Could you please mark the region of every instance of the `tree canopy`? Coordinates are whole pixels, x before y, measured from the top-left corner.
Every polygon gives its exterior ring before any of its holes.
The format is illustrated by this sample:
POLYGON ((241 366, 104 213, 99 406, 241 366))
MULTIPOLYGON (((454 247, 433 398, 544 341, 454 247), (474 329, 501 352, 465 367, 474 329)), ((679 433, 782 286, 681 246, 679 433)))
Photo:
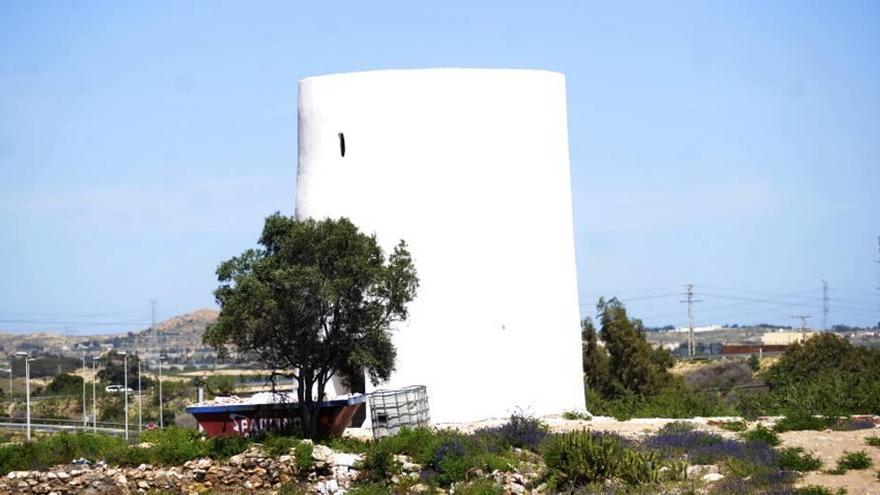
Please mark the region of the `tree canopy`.
POLYGON ((51 394, 64 395, 71 394, 78 394, 82 389, 84 379, 80 376, 66 373, 62 373, 55 376, 45 389, 46 394, 51 394))
POLYGON ((217 321, 206 330, 204 341, 225 355, 232 346, 239 352, 254 352, 270 367, 276 370, 294 370, 291 375, 297 383, 304 430, 308 433, 315 431, 308 405, 324 399, 326 385, 335 374, 354 381, 366 371, 373 383, 387 380, 394 368, 396 353, 390 334, 392 323, 408 318, 407 306, 415 297, 418 284, 417 274, 405 242, 401 240, 387 258, 374 236, 363 234, 349 219, 299 220, 276 213, 266 218, 258 249, 250 249, 220 264, 217 270, 219 285, 214 294, 221 311, 217 321))
POLYGON ((584 321, 582 330, 585 380, 585 384, 599 394, 608 397, 614 397, 630 394, 646 396, 655 394, 672 383, 673 377, 668 371, 674 363, 671 354, 664 349, 654 348, 646 340, 644 327, 641 320, 628 317, 625 307, 615 298, 608 300, 600 299, 597 308, 601 331, 598 335, 605 347, 599 346, 593 321, 588 319, 584 321))
MULTIPOLYGON (((101 358, 100 364, 101 368, 97 371, 97 377, 100 381, 108 384, 123 385, 125 376, 125 355, 114 350, 111 350, 101 358)), ((138 365, 139 357, 137 353, 128 354, 128 371, 127 375, 129 388, 136 388, 138 377, 138 365)), ((143 376, 141 383, 142 388, 147 388, 152 385, 152 381, 145 376, 143 376)))

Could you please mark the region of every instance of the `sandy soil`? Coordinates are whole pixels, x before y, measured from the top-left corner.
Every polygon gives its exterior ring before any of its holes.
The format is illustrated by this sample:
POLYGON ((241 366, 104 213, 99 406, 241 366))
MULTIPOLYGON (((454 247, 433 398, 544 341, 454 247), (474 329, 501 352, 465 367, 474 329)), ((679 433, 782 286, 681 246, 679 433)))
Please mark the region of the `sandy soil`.
POLYGON ((823 470, 831 469, 836 466, 837 460, 845 451, 854 451, 863 450, 873 459, 873 466, 866 470, 851 470, 842 475, 833 475, 820 472, 812 472, 805 475, 799 484, 804 485, 816 484, 835 489, 842 487, 847 489, 848 495, 875 494, 880 494, 880 481, 876 474, 880 465, 880 448, 866 445, 865 438, 874 435, 880 434, 880 430, 875 428, 870 430, 844 431, 805 431, 787 432, 780 435, 783 446, 802 447, 820 458, 824 464, 823 470))

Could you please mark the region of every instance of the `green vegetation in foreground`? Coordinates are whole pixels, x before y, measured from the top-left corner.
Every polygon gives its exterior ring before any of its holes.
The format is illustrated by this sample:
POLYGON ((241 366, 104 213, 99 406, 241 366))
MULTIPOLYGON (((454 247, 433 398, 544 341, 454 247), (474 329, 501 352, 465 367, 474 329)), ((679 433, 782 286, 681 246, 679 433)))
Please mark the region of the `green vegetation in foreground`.
POLYGON ((739 435, 746 441, 761 441, 773 446, 777 446, 781 443, 778 434, 774 431, 761 425, 757 425, 754 429, 746 431, 739 435))
POLYGON ((671 423, 653 435, 640 440, 627 439, 614 434, 587 430, 557 434, 549 433, 544 425, 531 418, 514 416, 506 425, 466 435, 452 431, 434 431, 427 429, 404 429, 399 435, 382 439, 370 444, 361 467, 364 477, 351 493, 358 494, 380 494, 401 493, 401 485, 390 483, 394 476, 401 478, 401 466, 394 456, 404 454, 423 467, 422 480, 429 487, 454 488, 457 493, 496 494, 502 489, 484 474, 504 467, 525 472, 543 462, 546 468, 528 489, 545 482, 549 492, 578 493, 653 493, 664 491, 689 493, 703 481, 686 479, 687 464, 716 464, 725 478, 721 482, 705 485, 710 494, 750 493, 825 493, 813 487, 798 490, 793 486, 802 472, 818 468, 815 457, 799 449, 774 449, 767 441, 776 433, 766 428, 751 430, 761 432, 739 440, 725 439, 718 435, 697 430, 689 423, 671 423))
POLYGON ((861 470, 870 468, 872 465, 872 461, 865 451, 854 451, 856 452, 845 451, 843 455, 838 459, 836 468, 827 472, 830 474, 843 474, 850 470, 861 470))
MULTIPOLYGON (((207 439, 195 431, 171 427, 166 429, 143 432, 140 441, 152 444, 153 448, 141 448, 128 444, 121 438, 84 432, 70 433, 65 432, 39 437, 30 442, 5 444, 0 447, 0 475, 17 470, 45 470, 55 465, 66 464, 77 458, 83 458, 93 461, 103 460, 113 465, 126 466, 136 466, 144 463, 163 466, 178 465, 195 458, 208 457, 215 459, 225 459, 242 452, 253 444, 252 440, 238 437, 222 437, 207 439)), ((293 448, 300 449, 298 440, 290 443, 293 448)), ((309 449, 309 463, 312 456, 309 449)), ((265 441, 272 441, 270 436, 265 441)))
MULTIPOLYGON (((466 495, 496 495, 503 491, 486 473, 517 470, 534 474, 529 490, 544 482, 550 491, 620 493, 689 492, 700 486, 710 494, 753 493, 827 493, 813 487, 794 489, 801 472, 820 468, 817 458, 800 449, 776 449, 767 443, 772 430, 758 428, 745 432, 740 440, 729 439, 696 429, 692 424, 681 422, 670 423, 651 436, 634 440, 603 432, 585 430, 553 435, 544 424, 530 416, 515 415, 505 424, 468 434, 422 428, 402 430, 398 435, 373 442, 331 438, 325 441, 337 450, 366 453, 360 466, 362 477, 351 491, 356 495, 404 493, 420 482, 427 486, 426 493, 433 493, 438 488, 449 488, 466 495), (716 464, 725 479, 712 484, 686 479, 688 464, 716 464), (419 481, 403 477, 396 455, 406 455, 422 467, 419 481)), ((82 457, 93 461, 104 460, 116 466, 136 466, 143 463, 162 466, 175 465, 197 458, 226 459, 247 449, 255 442, 237 437, 207 439, 193 430, 170 428, 146 432, 141 439, 153 445, 150 449, 127 445, 122 439, 85 433, 64 433, 41 437, 29 443, 0 445, 0 475, 13 470, 43 470, 82 457)), ((312 444, 292 437, 269 435, 260 440, 267 455, 277 456, 293 453, 298 475, 305 476, 312 468, 312 444)), ((841 458, 839 469, 866 469, 864 452, 854 452, 841 458)), ((302 495, 303 487, 292 481, 279 488, 279 494, 302 495)))
POLYGON ((599 332, 590 318, 585 319, 582 324, 583 358, 586 408, 591 414, 612 416, 622 420, 634 417, 665 417, 680 418, 696 416, 717 416, 734 415, 735 411, 721 401, 718 393, 703 393, 685 383, 683 379, 668 372, 675 362, 668 351, 652 347, 647 341, 644 326, 639 319, 629 318, 623 304, 614 297, 607 301, 601 298, 597 306, 599 332), (604 345, 599 345, 600 338, 604 345))
POLYGON ((817 457, 807 452, 800 447, 781 448, 779 456, 779 465, 784 469, 801 472, 814 471, 822 468, 822 461, 817 457))
POLYGON ((880 350, 855 347, 845 339, 831 333, 824 333, 791 346, 775 364, 763 368, 753 358, 750 363, 723 363, 698 369, 683 379, 670 373, 673 362, 670 352, 654 348, 647 342, 644 326, 640 319, 628 317, 624 304, 613 298, 600 300, 597 306, 597 325, 589 317, 582 322, 583 361, 586 408, 591 414, 612 416, 619 419, 646 417, 742 416, 751 419, 764 415, 781 415, 789 418, 776 428, 778 432, 805 429, 855 429, 860 425, 842 423, 835 418, 863 414, 880 414, 880 354, 880 350), (763 382, 768 390, 736 389, 737 385, 759 385, 763 382))
POLYGON ((733 432, 742 432, 747 429, 748 425, 745 421, 738 420, 736 421, 727 421, 720 424, 719 427, 725 430, 733 432))

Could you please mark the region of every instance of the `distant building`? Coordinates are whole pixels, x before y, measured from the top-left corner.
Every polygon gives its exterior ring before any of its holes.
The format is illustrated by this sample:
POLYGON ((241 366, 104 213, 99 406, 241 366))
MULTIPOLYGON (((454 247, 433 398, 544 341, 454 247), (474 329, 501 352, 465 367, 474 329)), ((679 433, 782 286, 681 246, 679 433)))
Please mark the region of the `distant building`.
POLYGON ((761 340, 763 345, 783 345, 787 346, 795 343, 800 342, 819 334, 819 332, 813 332, 809 331, 805 332, 795 331, 777 331, 775 332, 768 332, 763 334, 761 340))

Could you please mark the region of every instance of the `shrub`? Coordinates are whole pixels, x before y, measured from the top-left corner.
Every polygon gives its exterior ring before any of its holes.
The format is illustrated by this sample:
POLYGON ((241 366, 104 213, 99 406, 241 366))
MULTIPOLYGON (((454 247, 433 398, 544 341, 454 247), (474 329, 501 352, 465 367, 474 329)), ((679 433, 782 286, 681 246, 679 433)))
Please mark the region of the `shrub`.
POLYGON ((391 489, 382 484, 376 483, 371 483, 367 484, 359 484, 351 487, 347 494, 352 495, 391 495, 392 493, 391 489))
POLYGON ((143 448, 136 446, 129 446, 128 448, 120 449, 118 456, 113 458, 120 466, 138 466, 141 464, 150 464, 154 463, 153 458, 153 453, 151 448, 143 448))
POLYGON ((360 466, 366 479, 375 482, 382 482, 390 478, 400 471, 400 465, 394 458, 394 454, 391 443, 383 440, 375 443, 367 452, 360 466))
POLYGON ((867 437, 866 440, 866 444, 870 446, 879 447, 880 447, 880 436, 876 435, 872 435, 874 436, 867 437))
POLYGON ((214 459, 225 459, 243 452, 249 448, 253 442, 247 438, 236 436, 223 436, 209 439, 207 448, 209 456, 214 459))
POLYGON ((456 495, 502 495, 505 493, 503 488, 490 479, 480 479, 480 480, 457 486, 455 491, 456 495))
POLYGON ((704 393, 684 384, 681 380, 676 380, 670 385, 659 391, 656 395, 646 396, 634 394, 623 394, 613 398, 604 398, 596 392, 589 389, 585 390, 587 407, 593 414, 612 416, 620 420, 625 420, 634 417, 654 417, 687 418, 698 416, 721 416, 735 414, 734 410, 720 401, 718 394, 712 393, 704 393))
POLYGON ((729 421, 723 422, 718 426, 726 431, 737 432, 742 432, 746 430, 748 425, 745 421, 729 421))
POLYGON ((352 453, 358 453, 362 454, 367 452, 372 444, 372 442, 362 440, 350 437, 331 437, 320 442, 337 451, 352 453))
POLYGON ((548 434, 548 429, 546 425, 538 419, 521 413, 513 413, 506 424, 496 427, 482 429, 479 433, 484 436, 495 436, 502 442, 512 447, 525 448, 536 450, 540 444, 548 434))
MULTIPOLYGON (((308 491, 305 486, 299 484, 292 480, 285 482, 281 484, 278 490, 278 495, 307 495, 308 491)), ((348 493, 352 493, 351 491, 348 493)))
POLYGON ((754 429, 741 433, 740 437, 749 442, 763 442, 772 446, 776 446, 780 444, 780 440, 777 433, 774 431, 761 425, 757 425, 754 429))
POLYGON ((236 382, 234 377, 229 375, 213 375, 208 377, 205 383, 209 392, 214 395, 228 396, 234 394, 236 386, 236 382))
POLYGON ((515 456, 491 453, 479 455, 477 465, 484 471, 490 473, 495 471, 508 472, 515 470, 519 463, 515 456))
POLYGON ((72 433, 62 432, 57 434, 37 438, 31 442, 16 444, 8 444, 0 447, 0 474, 5 474, 14 470, 44 470, 54 465, 68 463, 73 459, 83 457, 94 461, 103 459, 118 460, 126 450, 126 444, 122 439, 83 432, 72 433))
POLYGON ((836 492, 832 492, 830 489, 823 486, 815 485, 809 485, 804 487, 796 488, 792 493, 796 495, 846 495, 846 490, 840 487, 836 492))
POLYGON ((403 454, 411 456, 416 463, 425 464, 432 458, 434 451, 442 440, 442 437, 450 435, 449 433, 436 433, 428 428, 421 427, 413 429, 403 427, 397 435, 383 438, 375 443, 382 445, 394 454, 403 454))
POLYGON ((803 448, 797 447, 786 448, 781 449, 779 455, 779 466, 784 469, 802 472, 812 471, 820 469, 822 465, 822 461, 818 458, 807 452, 803 448))
POLYGON ((588 421, 592 420, 592 416, 588 414, 580 412, 574 411, 565 411, 563 414, 563 419, 570 420, 581 420, 588 421))
POLYGON ((777 466, 777 452, 765 442, 745 442, 726 439, 717 434, 696 430, 675 433, 661 431, 649 438, 643 443, 643 447, 655 450, 665 458, 670 459, 686 458, 691 464, 714 464, 720 462, 737 463, 744 468, 750 468, 756 466, 777 466))
POLYGON ((759 466, 752 465, 748 472, 734 473, 726 480, 713 487, 712 494, 748 495, 760 493, 765 494, 784 494, 797 493, 792 485, 797 480, 797 474, 790 471, 780 470, 773 467, 759 466))
POLYGON ((46 394, 53 394, 62 395, 71 394, 77 394, 81 393, 84 381, 82 377, 66 373, 62 373, 55 376, 46 388, 46 394))
POLYGON ((728 392, 735 387, 748 386, 755 384, 752 371, 747 363, 743 362, 732 362, 728 361, 699 367, 687 374, 684 378, 686 384, 697 389, 715 389, 728 392))
POLYGON ((658 483, 661 479, 663 464, 657 452, 644 452, 622 447, 616 437, 596 435, 585 430, 550 436, 542 449, 542 454, 547 466, 547 476, 551 486, 558 488, 575 488, 616 478, 630 485, 658 483))
POLYGON ((265 452, 269 455, 276 458, 282 455, 289 455, 294 447, 300 443, 299 439, 287 436, 272 434, 267 434, 262 440, 262 444, 265 452))
POLYGON ((294 461, 295 467, 298 473, 306 473, 311 470, 314 464, 313 457, 313 445, 309 442, 299 442, 294 447, 294 461))
POLYGON ((654 435, 645 441, 645 446, 662 452, 669 456, 677 456, 689 452, 693 452, 702 447, 714 445, 718 445, 724 442, 723 438, 717 434, 694 430, 690 431, 665 431, 661 429, 654 435))
POLYGON ((755 354, 751 354, 747 362, 748 366, 753 371, 760 371, 761 365, 760 358, 755 354))
POLYGON ((433 457, 426 466, 437 473, 436 477, 438 482, 442 485, 450 485, 454 482, 464 480, 468 472, 474 465, 473 459, 469 458, 466 446, 462 440, 456 437, 445 438, 435 451, 433 457))
POLYGON ((660 435, 687 433, 696 430, 696 426, 690 422, 680 421, 674 421, 666 424, 659 428, 657 434, 660 435))
POLYGON ((777 432, 812 430, 825 430, 831 426, 834 421, 830 418, 819 416, 807 415, 797 414, 799 415, 788 416, 781 419, 774 424, 773 429, 777 432))
POLYGON ((141 436, 142 441, 154 444, 150 450, 155 464, 176 465, 198 457, 205 457, 208 453, 207 442, 204 441, 196 430, 187 430, 175 427, 145 431, 141 436))
POLYGON ((844 472, 851 469, 854 470, 860 470, 869 468, 872 465, 872 461, 865 451, 859 451, 853 452, 845 451, 843 455, 838 459, 837 470, 844 472))
POLYGON ((826 333, 792 345, 781 358, 764 372, 770 392, 763 400, 761 414, 812 415, 838 416, 852 414, 877 413, 876 397, 880 396, 880 351, 855 347, 846 340, 835 335, 826 333))

